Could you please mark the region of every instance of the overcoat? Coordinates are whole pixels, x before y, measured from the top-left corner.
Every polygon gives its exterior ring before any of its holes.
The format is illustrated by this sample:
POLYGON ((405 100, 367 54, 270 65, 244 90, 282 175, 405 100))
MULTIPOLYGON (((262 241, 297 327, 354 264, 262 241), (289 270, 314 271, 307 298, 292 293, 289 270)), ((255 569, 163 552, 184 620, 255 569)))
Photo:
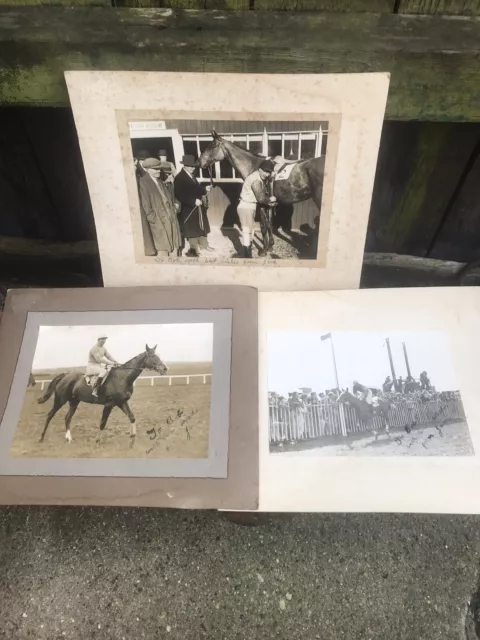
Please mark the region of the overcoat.
POLYGON ((194 238, 207 235, 210 231, 210 227, 205 206, 203 204, 196 208, 195 200, 200 199, 207 193, 206 188, 201 184, 197 180, 194 176, 190 176, 186 171, 182 169, 175 178, 174 183, 175 196, 181 206, 179 216, 179 220, 182 233, 185 238, 194 238))
POLYGON ((174 199, 171 193, 162 182, 157 183, 151 178, 149 174, 145 173, 139 180, 139 187, 140 203, 143 214, 148 222, 156 250, 172 252, 178 249, 182 243, 179 225, 176 214, 174 199))

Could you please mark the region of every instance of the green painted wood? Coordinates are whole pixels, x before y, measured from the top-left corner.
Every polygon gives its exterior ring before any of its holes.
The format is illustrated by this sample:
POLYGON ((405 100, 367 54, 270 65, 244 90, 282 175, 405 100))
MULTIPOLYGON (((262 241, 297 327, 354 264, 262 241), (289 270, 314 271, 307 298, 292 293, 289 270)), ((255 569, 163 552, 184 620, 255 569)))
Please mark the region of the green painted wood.
POLYGON ((334 12, 355 12, 392 13, 394 9, 395 0, 254 0, 254 10, 265 11, 311 11, 334 12))
POLYGON ((112 0, 112 4, 116 7, 149 8, 167 8, 191 10, 214 10, 237 11, 242 11, 249 10, 249 0, 112 0))
POLYGON ((381 142, 367 236, 366 250, 374 252, 393 252, 421 256, 426 255, 441 225, 446 211, 473 153, 480 141, 480 124, 442 123, 410 123, 385 123, 381 142))
POLYGON ((69 69, 136 70, 284 73, 324 73, 386 71, 391 72, 391 86, 386 117, 400 119, 480 121, 479 89, 480 85, 480 21, 473 18, 402 16, 390 14, 331 14, 292 12, 280 13, 258 12, 216 12, 214 20, 211 12, 158 9, 126 9, 29 7, 25 8, 0 8, 0 101, 6 104, 47 105, 65 105, 69 103, 62 71, 69 69))
POLYGON ((0 0, 0 7, 6 7, 8 6, 13 7, 36 6, 46 5, 55 6, 68 6, 72 7, 85 6, 92 6, 111 7, 111 0, 0 0))
POLYGON ((480 0, 400 0, 398 8, 398 13, 423 14, 442 14, 474 16, 475 15, 480 15, 480 0))

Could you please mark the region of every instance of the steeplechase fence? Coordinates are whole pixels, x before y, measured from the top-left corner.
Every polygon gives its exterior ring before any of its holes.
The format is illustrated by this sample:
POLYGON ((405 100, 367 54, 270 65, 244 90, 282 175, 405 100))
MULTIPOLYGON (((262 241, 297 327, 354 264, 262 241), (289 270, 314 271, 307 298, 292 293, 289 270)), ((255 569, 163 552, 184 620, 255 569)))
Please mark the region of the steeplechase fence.
MULTIPOLYGON (((367 426, 359 420, 354 409, 348 405, 329 401, 323 403, 306 405, 302 408, 298 407, 281 406, 269 404, 270 442, 272 444, 291 441, 319 438, 327 436, 345 436, 354 433, 367 431, 367 426)), ((443 420, 464 420, 465 416, 462 402, 459 394, 448 400, 437 399, 426 402, 405 399, 395 402, 395 408, 389 409, 388 416, 390 428, 437 423, 443 420)), ((380 430, 385 427, 381 416, 374 416, 374 428, 380 430)))

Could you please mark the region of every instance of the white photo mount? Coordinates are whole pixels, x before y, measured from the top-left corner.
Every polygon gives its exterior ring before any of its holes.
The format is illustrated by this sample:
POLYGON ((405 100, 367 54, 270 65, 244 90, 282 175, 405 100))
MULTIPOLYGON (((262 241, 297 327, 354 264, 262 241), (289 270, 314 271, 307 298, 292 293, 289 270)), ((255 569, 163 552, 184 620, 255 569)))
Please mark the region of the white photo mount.
POLYGON ((240 284, 254 286, 261 290, 307 290, 356 288, 359 284, 365 239, 379 144, 389 83, 389 73, 286 75, 141 72, 70 71, 65 74, 78 133, 95 219, 105 286, 170 284, 240 284), (129 126, 121 128, 122 114, 127 112, 133 122, 135 111, 155 122, 164 122, 173 116, 187 120, 276 121, 328 120, 330 124, 320 222, 317 259, 294 261, 196 260, 140 260, 135 249, 135 205, 132 198, 134 171, 130 158, 125 157, 125 148, 129 140, 129 126))

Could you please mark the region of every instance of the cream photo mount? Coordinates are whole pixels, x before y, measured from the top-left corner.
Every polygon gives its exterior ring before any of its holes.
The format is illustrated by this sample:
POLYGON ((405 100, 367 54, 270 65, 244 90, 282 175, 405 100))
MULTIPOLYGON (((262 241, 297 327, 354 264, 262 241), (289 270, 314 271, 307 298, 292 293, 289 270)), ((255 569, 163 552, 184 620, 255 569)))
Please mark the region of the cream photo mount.
POLYGON ((283 75, 146 72, 68 71, 65 75, 75 120, 94 212, 104 283, 109 286, 169 284, 245 284, 263 290, 307 290, 329 288, 358 288, 379 144, 389 84, 389 73, 283 75), (249 121, 329 121, 329 131, 316 260, 275 260, 270 257, 260 260, 198 258, 178 260, 174 257, 145 260, 138 247, 139 219, 128 123, 145 119, 166 120, 173 115, 184 120, 249 121))

